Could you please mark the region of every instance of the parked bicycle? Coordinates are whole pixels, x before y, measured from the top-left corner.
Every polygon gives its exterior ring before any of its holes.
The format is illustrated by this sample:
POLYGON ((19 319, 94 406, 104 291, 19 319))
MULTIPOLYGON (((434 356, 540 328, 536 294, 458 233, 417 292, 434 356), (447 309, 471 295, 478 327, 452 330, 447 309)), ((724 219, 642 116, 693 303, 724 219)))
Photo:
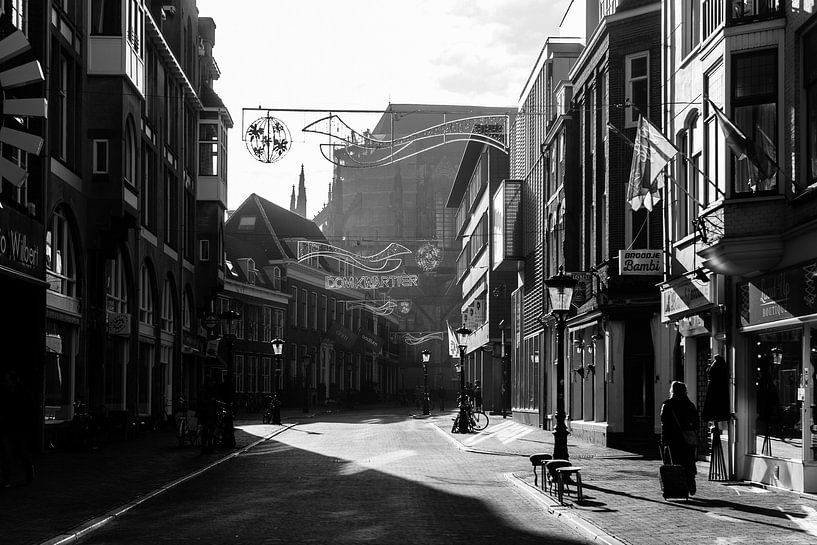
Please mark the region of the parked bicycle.
POLYGON ((176 424, 175 429, 180 448, 188 443, 192 446, 196 446, 199 440, 200 432, 198 421, 195 415, 195 411, 190 410, 184 397, 180 396, 178 402, 175 417, 176 424))
POLYGON ((452 433, 462 432, 460 424, 460 420, 463 414, 467 416, 466 432, 482 431, 488 426, 489 420, 487 414, 481 409, 475 409, 466 395, 460 397, 460 410, 454 420, 452 427, 452 433))
POLYGON ((268 424, 273 423, 275 412, 276 414, 276 407, 278 410, 278 417, 280 420, 280 401, 277 397, 273 396, 267 396, 268 403, 262 417, 262 424, 268 424))

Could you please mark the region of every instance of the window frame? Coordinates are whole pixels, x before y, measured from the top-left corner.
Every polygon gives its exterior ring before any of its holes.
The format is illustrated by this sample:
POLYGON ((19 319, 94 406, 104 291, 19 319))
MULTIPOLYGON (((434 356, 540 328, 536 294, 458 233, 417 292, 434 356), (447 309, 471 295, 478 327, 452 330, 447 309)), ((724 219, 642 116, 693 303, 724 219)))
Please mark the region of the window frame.
POLYGON ((637 127, 638 121, 638 111, 649 119, 650 101, 650 52, 648 50, 630 54, 625 56, 625 100, 629 102, 629 108, 625 108, 625 127, 630 128, 637 127), (633 97, 633 90, 634 84, 646 80, 646 103, 643 108, 638 108, 634 102, 633 97), (645 72, 643 76, 633 77, 632 72, 633 61, 645 58, 645 72))

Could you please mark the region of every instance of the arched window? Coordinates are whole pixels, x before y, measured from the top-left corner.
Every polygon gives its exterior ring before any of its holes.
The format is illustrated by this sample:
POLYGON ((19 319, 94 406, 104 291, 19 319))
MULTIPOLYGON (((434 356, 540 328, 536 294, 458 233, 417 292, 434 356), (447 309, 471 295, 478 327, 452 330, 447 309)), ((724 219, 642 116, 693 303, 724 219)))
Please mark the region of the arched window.
POLYGON ((174 313, 173 288, 170 278, 166 278, 164 283, 162 295, 161 322, 161 329, 166 332, 173 333, 174 329, 175 316, 174 313))
POLYGON ((121 249, 117 249, 116 257, 112 260, 108 260, 106 264, 106 307, 109 312, 122 313, 128 313, 128 294, 129 294, 125 262, 122 254, 121 249))
POLYGON ((146 324, 154 325, 154 304, 151 275, 150 270, 146 264, 143 264, 140 270, 139 296, 139 321, 146 324))
POLYGON ((281 271, 280 267, 275 266, 272 270, 272 277, 273 289, 281 291, 281 271))
POLYGON ((125 143, 123 167, 123 175, 126 181, 135 186, 137 181, 136 176, 137 167, 136 165, 138 156, 136 144, 136 137, 132 119, 128 118, 125 131, 125 143))
POLYGON ((58 210, 52 214, 46 234, 46 258, 47 280, 49 284, 49 289, 60 294, 72 297, 77 297, 76 261, 73 240, 66 218, 62 211, 58 210))
POLYGON ((184 296, 182 302, 182 328, 187 331, 191 330, 192 322, 192 318, 193 300, 191 292, 189 286, 185 290, 184 296))

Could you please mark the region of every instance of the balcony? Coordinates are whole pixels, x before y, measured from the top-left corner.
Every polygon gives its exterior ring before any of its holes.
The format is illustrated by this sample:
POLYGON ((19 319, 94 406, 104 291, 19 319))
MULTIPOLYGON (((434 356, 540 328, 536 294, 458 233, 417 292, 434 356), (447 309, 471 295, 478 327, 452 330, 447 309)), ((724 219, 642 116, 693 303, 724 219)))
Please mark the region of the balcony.
POLYGON ((727 13, 727 25, 730 26, 750 23, 782 17, 784 16, 784 3, 780 0, 728 0, 727 13))
POLYGON ((699 219, 697 229, 700 240, 701 248, 697 253, 703 260, 703 265, 715 272, 728 275, 752 277, 763 273, 775 267, 783 257, 784 247, 783 235, 787 210, 785 198, 781 196, 746 199, 725 200, 722 205, 706 211, 699 219))

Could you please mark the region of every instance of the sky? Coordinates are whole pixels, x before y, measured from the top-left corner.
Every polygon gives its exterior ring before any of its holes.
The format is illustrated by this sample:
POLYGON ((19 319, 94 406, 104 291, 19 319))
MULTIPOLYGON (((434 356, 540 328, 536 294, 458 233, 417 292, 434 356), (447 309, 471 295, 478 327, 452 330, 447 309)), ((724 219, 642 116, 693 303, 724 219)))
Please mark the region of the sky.
POLYGON ((199 17, 212 17, 216 24, 214 56, 222 74, 213 86, 229 110, 235 124, 229 136, 228 167, 228 208, 235 209, 253 192, 287 209, 303 163, 307 190, 307 217, 312 218, 326 204, 333 166, 321 155, 319 145, 328 138, 305 133, 300 129, 334 111, 359 132, 373 127, 380 114, 343 113, 343 110, 383 110, 390 104, 440 104, 515 107, 546 38, 557 35, 557 26, 571 0, 231 0, 198 0, 199 17), (257 162, 246 149, 243 133, 253 121, 266 115, 266 109, 284 110, 269 112, 287 126, 293 141, 288 153, 274 163, 257 162), (313 113, 293 110, 321 110, 313 113))

